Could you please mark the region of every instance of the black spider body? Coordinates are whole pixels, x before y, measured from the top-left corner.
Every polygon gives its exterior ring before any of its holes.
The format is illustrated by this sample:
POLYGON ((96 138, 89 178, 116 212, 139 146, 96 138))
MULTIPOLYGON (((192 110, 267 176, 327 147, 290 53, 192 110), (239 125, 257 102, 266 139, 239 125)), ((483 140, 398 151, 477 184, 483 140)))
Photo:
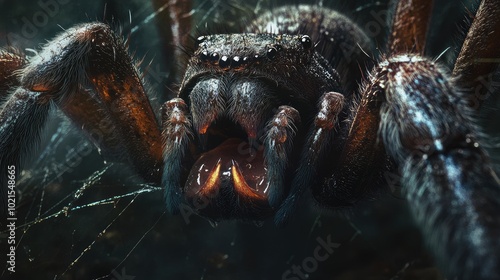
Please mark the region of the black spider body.
MULTIPOLYGON (((240 34, 200 35, 190 58, 177 96, 163 105, 161 114, 162 130, 158 124, 140 79, 123 43, 106 24, 98 23, 84 24, 64 32, 46 46, 39 57, 23 63, 17 55, 6 51, 0 54, 19 75, 12 87, 12 93, 0 112, 0 172, 5 172, 8 166, 20 164, 22 156, 37 139, 52 103, 58 105, 78 126, 82 127, 107 158, 128 162, 142 179, 164 187, 167 207, 173 213, 192 211, 211 220, 238 219, 250 221, 262 220, 274 214, 277 225, 285 225, 293 216, 305 192, 309 190, 321 206, 334 209, 352 207, 381 188, 385 172, 399 170, 406 197, 416 218, 444 271, 451 277, 500 278, 499 235, 500 183, 483 148, 473 121, 473 112, 466 101, 481 75, 497 71, 498 63, 480 67, 475 63, 480 55, 498 55, 498 42, 488 36, 486 44, 480 38, 500 30, 499 0, 484 0, 452 73, 423 56, 431 3, 415 0, 398 2, 394 7, 391 32, 385 52, 379 62, 370 57, 372 50, 369 39, 355 23, 334 11, 318 6, 286 6, 260 16, 240 34)), ((0 180, 3 189, 6 183, 4 175, 0 180)), ((172 42, 180 38, 172 35, 172 42)))
MULTIPOLYGON (((340 91, 340 80, 337 73, 320 54, 312 50, 311 37, 302 35, 291 36, 287 35, 253 34, 238 34, 207 36, 203 37, 189 64, 178 96, 187 101, 195 133, 206 138, 200 145, 206 151, 214 148, 224 140, 233 137, 248 138, 248 142, 241 142, 223 161, 237 160, 242 168, 245 164, 254 164, 253 170, 266 168, 271 162, 264 164, 262 156, 255 160, 255 153, 264 149, 260 144, 264 139, 272 115, 283 105, 301 109, 295 116, 296 120, 303 120, 310 123, 318 99, 323 92, 340 91)), ((216 220, 219 215, 227 218, 260 219, 260 214, 255 215, 248 213, 241 215, 239 209, 253 208, 249 205, 241 204, 232 209, 227 207, 235 198, 226 198, 222 208, 214 211, 216 220)), ((290 153, 289 157, 298 157, 291 154, 297 154, 305 134, 301 129, 295 141, 297 145, 290 153)), ((164 171, 167 175, 172 169, 167 164, 164 171)), ((265 174, 255 176, 267 181, 265 174)), ((290 173, 294 166, 293 164, 285 172, 290 173)), ((276 137, 287 137, 286 132, 276 132, 285 134, 276 137)), ((260 192, 264 193, 265 186, 261 186, 260 192)), ((214 158, 213 165, 220 159, 214 158)), ((299 122, 289 126, 299 126, 299 122)), ((231 166, 224 163, 230 171, 231 166)), ((198 177, 195 173, 189 177, 198 177)), ((207 168, 212 171, 213 166, 207 168)), ((185 186, 187 190, 192 186, 185 186)))
MULTIPOLYGON (((199 134, 201 151, 211 150, 228 138, 239 137, 243 140, 223 161, 236 161, 240 168, 250 163, 254 166, 241 176, 254 183, 260 178, 262 199, 268 196, 272 208, 276 208, 292 184, 302 188, 311 182, 312 170, 299 170, 295 176, 283 176, 283 174, 294 174, 299 160, 310 161, 306 152, 302 155, 302 147, 307 138, 313 138, 313 132, 306 129, 313 124, 318 106, 323 107, 326 111, 317 116, 316 122, 329 130, 334 128, 337 114, 344 121, 348 116, 348 106, 342 106, 344 101, 348 103, 353 101, 351 92, 353 81, 361 76, 360 71, 348 66, 363 63, 366 59, 359 48, 369 46, 366 38, 353 22, 331 10, 308 6, 280 8, 272 14, 263 14, 249 27, 249 31, 258 31, 262 33, 252 33, 202 36, 197 39, 197 48, 189 62, 179 94, 180 98, 187 101, 186 114, 191 114, 193 129, 186 134, 199 134), (345 45, 358 43, 355 49, 346 54, 345 45), (343 68, 344 83, 334 67, 343 68), (258 150, 265 154, 255 159, 258 150), (312 34, 312 38, 306 35, 286 35, 291 34, 312 34), (334 107, 339 111, 332 112, 330 107, 334 107), (247 152, 242 148, 249 145, 247 152), (250 158, 242 159, 249 153, 250 158), (270 30, 261 30, 264 26, 270 30)), ((191 170, 199 170, 203 166, 204 172, 190 172, 185 188, 188 203, 215 220, 222 218, 261 219, 267 215, 259 214, 272 212, 269 206, 241 197, 231 195, 232 191, 225 189, 220 197, 208 197, 202 192, 204 182, 216 169, 221 158, 216 156, 207 164, 209 155, 205 153, 200 163, 195 165, 191 170), (209 210, 206 204, 221 205, 209 210), (199 182, 192 187, 192 181, 196 178, 199 182), (206 199, 205 203, 192 202, 206 199), (193 188, 202 198, 193 193, 193 188), (253 208, 251 204, 261 204, 253 208), (245 208, 244 214, 239 213, 245 208)), ((181 170, 171 167, 183 159, 165 155, 170 159, 165 166, 163 184, 167 186, 167 205, 175 212, 179 206, 181 191, 175 191, 184 180, 173 177, 181 170)), ((313 153, 319 153, 319 140, 313 140, 314 144, 313 153)), ((223 170, 231 170, 231 164, 222 162, 223 170)), ((224 174, 220 179, 225 182, 232 180, 224 174)), ((342 146, 343 139, 337 139, 337 147, 342 146)), ((313 168, 319 168, 318 163, 312 163, 313 168)), ((321 167, 327 171, 330 164, 321 167)))

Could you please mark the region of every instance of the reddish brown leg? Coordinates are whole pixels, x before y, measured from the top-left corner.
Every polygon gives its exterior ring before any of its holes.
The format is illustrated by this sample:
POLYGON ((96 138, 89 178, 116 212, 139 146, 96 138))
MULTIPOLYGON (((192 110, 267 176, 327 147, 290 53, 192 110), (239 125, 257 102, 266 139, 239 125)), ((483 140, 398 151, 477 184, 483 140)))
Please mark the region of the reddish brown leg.
MULTIPOLYGON (((395 36, 406 35, 396 30, 389 45, 393 54, 372 71, 368 86, 364 86, 362 100, 352 124, 340 162, 340 167, 335 169, 331 178, 337 189, 325 188, 315 197, 327 205, 338 206, 331 198, 347 202, 365 192, 372 181, 365 179, 372 177, 374 173, 368 173, 383 157, 380 143, 402 171, 401 181, 412 212, 443 271, 450 277, 493 279, 500 277, 500 259, 497 255, 500 245, 498 238, 500 223, 497 212, 500 207, 500 186, 485 152, 476 138, 477 133, 468 109, 463 105, 460 92, 440 66, 416 54, 399 52, 410 50, 421 52, 425 43, 419 45, 420 40, 413 40, 419 32, 414 32, 410 39, 400 39, 395 36)), ((395 14, 396 19, 401 15, 395 14)))
POLYGON ((482 103, 492 92, 494 75, 500 63, 500 41, 498 37, 500 30, 500 0, 483 0, 480 5, 471 27, 465 40, 453 70, 453 75, 457 80, 458 85, 467 90, 469 97, 469 104, 473 109, 478 109, 482 103))
MULTIPOLYGON (((313 194, 319 202, 330 207, 349 207, 365 197, 370 196, 376 186, 381 184, 382 173, 388 169, 388 160, 378 134, 379 125, 382 120, 379 112, 384 100, 381 93, 384 89, 377 86, 377 81, 382 77, 380 73, 371 77, 367 85, 360 89, 361 100, 356 112, 351 117, 351 121, 346 128, 349 132, 345 141, 336 165, 330 168, 324 167, 329 175, 323 187, 319 184, 312 188, 313 194)), ((433 1, 427 0, 404 0, 398 2, 393 19, 393 27, 388 46, 390 54, 410 51, 424 52, 426 36, 433 1)))
POLYGON ((91 49, 87 55, 87 66, 85 70, 90 83, 97 94, 96 99, 102 104, 114 130, 118 133, 130 163, 139 174, 148 181, 159 183, 161 178, 162 152, 160 129, 147 97, 145 90, 131 59, 118 36, 113 33, 107 25, 95 24, 89 27, 75 38, 78 43, 87 44, 91 41, 91 49))
MULTIPOLYGON (((141 177, 148 181, 159 182, 162 162, 162 148, 159 128, 136 70, 121 41, 106 25, 98 23, 80 25, 66 31, 47 44, 43 50, 29 62, 20 75, 20 85, 14 94, 7 101, 0 114, 0 157, 2 165, 15 165, 18 170, 22 159, 38 140, 38 135, 44 124, 51 103, 55 103, 64 110, 78 109, 69 113, 82 129, 88 129, 91 136, 98 146, 106 148, 110 145, 118 144, 114 151, 121 151, 141 177), (121 140, 115 143, 106 138, 111 135, 121 140)), ((4 173, 7 168, 2 168, 1 178, 6 178, 4 173)), ((6 183, 1 181, 3 191, 6 183)))
POLYGON ((404 0, 397 3, 392 25, 392 31, 389 38, 388 47, 389 53, 393 54, 404 53, 414 53, 423 54, 425 48, 427 32, 429 27, 430 19, 432 12, 433 4, 433 0, 404 0))
POLYGON ((184 55, 182 48, 186 48, 191 47, 192 41, 190 37, 191 27, 191 21, 192 17, 191 12, 191 1, 187 0, 154 0, 152 1, 155 11, 162 11, 156 17, 157 24, 165 55, 165 64, 170 67, 169 72, 170 74, 168 83, 180 83, 181 79, 181 74, 183 69, 178 69, 180 64, 183 60, 179 59, 184 55))
MULTIPOLYGON (((313 148, 308 151, 304 151, 303 158, 307 158, 309 161, 301 163, 294 180, 290 194, 276 215, 276 223, 281 224, 285 223, 295 206, 305 185, 311 186, 314 197, 323 205, 334 208, 351 206, 363 198, 372 194, 371 190, 381 183, 382 172, 386 170, 388 164, 388 160, 378 134, 378 128, 381 121, 380 114, 380 107, 384 101, 380 94, 375 94, 384 90, 374 85, 380 77, 376 76, 360 90, 361 100, 356 112, 351 114, 348 110, 338 111, 328 111, 334 120, 340 112, 342 120, 349 114, 348 122, 342 122, 339 126, 341 131, 348 131, 343 135, 334 135, 334 130, 319 126, 313 133, 334 147, 327 151, 326 147, 314 147, 315 143, 309 142, 304 146, 313 148), (310 183, 316 180, 317 176, 324 177, 324 181, 320 181, 315 184, 310 183), (331 159, 323 159, 319 160, 314 157, 323 156, 330 155, 331 159), (314 170, 320 170, 316 174, 314 170)), ((389 45, 390 52, 401 52, 411 50, 420 52, 424 50, 432 1, 399 1, 394 18, 394 27, 389 45)), ((334 102, 330 106, 330 110, 337 107, 334 102)), ((357 100, 357 97, 351 99, 347 93, 348 101, 357 100)), ((314 140, 310 134, 308 142, 314 140)), ((346 32, 356 32, 351 29, 346 32)))
POLYGON ((80 89, 78 93, 73 95, 71 99, 60 105, 60 109, 70 118, 77 127, 84 128, 83 131, 96 146, 103 157, 111 161, 127 162, 129 154, 123 148, 124 144, 119 132, 115 130, 114 125, 107 113, 106 109, 102 103, 100 103, 98 99, 94 98, 92 90, 80 89))
POLYGON ((371 193, 370 191, 378 181, 377 179, 385 168, 386 158, 383 147, 378 138, 378 127, 381 120, 379 112, 383 99, 379 93, 382 89, 376 86, 375 83, 380 77, 375 75, 366 86, 361 89, 362 98, 353 119, 348 128, 349 133, 336 165, 328 171, 330 175, 326 181, 324 187, 319 184, 312 188, 314 197, 321 203, 333 208, 338 207, 348 207, 353 205, 365 196, 371 193))

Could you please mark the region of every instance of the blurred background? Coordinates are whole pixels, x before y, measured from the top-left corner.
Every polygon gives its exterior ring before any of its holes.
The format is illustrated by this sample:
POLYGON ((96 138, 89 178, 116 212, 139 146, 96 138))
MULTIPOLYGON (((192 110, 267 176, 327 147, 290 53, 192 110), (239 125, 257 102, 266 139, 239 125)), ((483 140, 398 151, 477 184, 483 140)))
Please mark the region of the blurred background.
MULTIPOLYGON (((16 268, 15 278, 3 267, 5 254, 0 255, 0 279, 160 279, 281 279, 286 271, 302 265, 322 243, 318 240, 329 240, 339 246, 323 261, 317 262, 317 266, 302 268, 304 274, 284 279, 443 279, 422 242, 422 237, 412 221, 405 202, 399 194, 399 184, 389 186, 386 193, 345 213, 330 213, 313 206, 311 201, 304 201, 295 220, 285 229, 277 229, 271 219, 255 224, 230 221, 214 224, 196 216, 174 216, 166 212, 161 187, 145 185, 124 165, 105 162, 84 136, 55 108, 46 129, 38 153, 31 157, 18 182, 18 218, 16 268)), ((171 67, 174 62, 180 70, 187 57, 172 62, 161 31, 163 11, 148 1, 19 0, 15 1, 0 0, 0 45, 15 47, 31 56, 59 32, 76 24, 95 20, 108 22, 125 37, 130 36, 130 51, 138 59, 144 58, 144 65, 150 64, 145 71, 153 106, 156 110, 161 103, 175 95, 171 67)), ((222 28, 225 32, 238 32, 257 15, 276 6, 300 2, 258 0, 236 1, 207 0, 192 2, 193 36, 222 28)), ((439 60, 450 68, 461 44, 468 23, 477 5, 475 1, 436 0, 427 49, 429 57, 436 57, 449 48, 439 60)), ((386 17, 388 6, 386 1, 325 1, 316 3, 338 9, 359 24, 371 37, 379 52, 383 51, 388 26, 386 17)), ((493 149, 498 141, 499 106, 498 97, 489 97, 479 118, 495 157, 498 149, 493 149)))

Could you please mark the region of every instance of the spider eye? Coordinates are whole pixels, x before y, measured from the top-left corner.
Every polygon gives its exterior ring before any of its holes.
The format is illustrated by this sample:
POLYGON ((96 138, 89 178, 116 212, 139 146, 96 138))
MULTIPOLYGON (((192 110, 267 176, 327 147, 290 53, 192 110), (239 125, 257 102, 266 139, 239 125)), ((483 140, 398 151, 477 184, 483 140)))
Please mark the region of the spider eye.
POLYGON ((196 44, 197 46, 204 42, 206 39, 206 37, 204 36, 199 36, 196 40, 196 44))
POLYGON ((231 65, 231 66, 236 68, 237 67, 241 66, 242 62, 241 58, 239 56, 235 56, 232 58, 231 65))
POLYGON ((211 54, 210 59, 212 62, 217 62, 219 59, 219 54, 216 52, 215 52, 211 54))
POLYGON ((312 47, 312 43, 311 38, 307 35, 303 35, 300 39, 300 41, 302 45, 304 48, 305 49, 310 49, 312 47))
POLYGON ((225 55, 221 57, 219 61, 219 65, 221 68, 225 68, 229 67, 230 63, 228 56, 225 55))
POLYGON ((201 59, 204 60, 208 60, 209 56, 208 51, 205 50, 201 52, 201 59))
POLYGON ((274 48, 269 48, 267 51, 267 56, 269 59, 273 59, 276 55, 278 52, 278 50, 277 49, 273 47, 274 48))

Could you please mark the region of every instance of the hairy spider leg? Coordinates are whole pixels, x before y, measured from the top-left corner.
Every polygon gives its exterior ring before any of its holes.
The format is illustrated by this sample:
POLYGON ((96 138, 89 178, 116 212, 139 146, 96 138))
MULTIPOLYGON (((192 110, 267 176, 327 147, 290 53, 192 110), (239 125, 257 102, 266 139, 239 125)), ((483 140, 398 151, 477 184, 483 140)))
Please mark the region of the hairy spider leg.
POLYGON ((493 94, 493 78, 497 70, 500 63, 500 57, 499 53, 500 47, 500 41, 498 38, 498 32, 500 32, 500 1, 496 0, 484 0, 481 3, 470 28, 454 67, 452 76, 457 80, 457 83, 462 89, 467 91, 469 106, 475 109, 479 109, 482 103, 491 94, 493 94))
MULTIPOLYGON (((500 183, 494 171, 486 152, 477 139, 478 133, 465 95, 441 66, 417 54, 406 54, 394 53, 371 72, 371 83, 381 89, 374 93, 384 100, 380 109, 381 119, 379 134, 388 153, 402 171, 402 179, 403 189, 417 223, 423 231, 427 241, 441 266, 450 278, 459 277, 465 279, 500 279, 500 259, 498 255, 500 248, 500 217, 498 213, 500 206, 500 183)), ((396 50, 411 49, 412 45, 395 47, 396 50)))
MULTIPOLYGON (((20 70, 26 63, 26 60, 20 55, 10 52, 1 50, 0 55, 0 96, 1 100, 0 107, 0 169, 0 217, 2 221, 6 221, 7 213, 8 185, 9 177, 8 171, 13 168, 19 169, 20 158, 19 154, 29 146, 30 141, 39 137, 40 126, 45 121, 46 115, 45 110, 36 106, 36 103, 42 101, 40 95, 25 89, 21 88, 10 94, 9 89, 12 87, 16 87, 20 84, 14 71, 20 70), (33 125, 33 131, 25 130, 24 126, 33 125), (4 103, 4 99, 10 95, 10 99, 4 103)), ((1 222, 1 230, 6 229, 7 223, 1 222)), ((15 170, 15 174, 19 174, 20 170, 15 170)))
POLYGON ((88 63, 86 73, 92 85, 98 95, 98 100, 102 102, 113 124, 114 129, 119 133, 123 143, 123 149, 127 151, 129 162, 141 177, 150 182, 159 183, 161 177, 162 155, 162 146, 160 129, 150 104, 141 79, 138 72, 126 50, 121 39, 106 25, 96 24, 88 34, 86 39, 91 42, 91 49, 87 55, 88 63))
POLYGON ((380 184, 381 172, 387 170, 387 160, 383 146, 377 139, 378 125, 380 122, 379 109, 382 101, 373 92, 380 89, 369 84, 365 84, 361 91, 362 97, 354 116, 350 120, 343 129, 348 131, 348 135, 343 143, 341 152, 332 168, 328 172, 323 184, 317 184, 312 186, 312 193, 315 199, 323 205, 332 208, 340 208, 352 206, 360 200, 373 193, 373 189, 380 184))
POLYGON ((18 76, 16 74, 18 70, 22 68, 26 65, 27 61, 21 53, 15 50, 0 50, 0 104, 3 103, 3 99, 6 98, 9 93, 9 89, 17 87, 19 84, 18 76))
POLYGON ((191 154, 188 152, 190 139, 193 135, 191 128, 191 122, 189 118, 189 114, 187 105, 182 98, 175 98, 166 102, 162 107, 162 122, 163 130, 162 134, 164 150, 163 152, 164 162, 164 170, 161 184, 165 189, 166 208, 172 213, 177 214, 181 210, 182 196, 182 182, 185 182, 189 170, 185 170, 186 166, 191 166, 190 164, 186 164, 186 160, 193 160, 191 159, 185 159, 191 154))
POLYGON ((336 92, 328 92, 321 97, 318 103, 318 112, 314 120, 314 124, 310 130, 305 145, 306 149, 302 150, 301 160, 297 172, 298 175, 293 178, 291 185, 290 194, 285 200, 275 215, 275 223, 279 226, 284 226, 289 220, 293 213, 296 209, 302 195, 315 179, 316 175, 316 171, 325 160, 328 154, 324 152, 331 148, 323 143, 330 143, 334 142, 335 128, 338 124, 338 116, 341 112, 344 106, 344 96, 336 92))
POLYGON ((272 187, 273 191, 269 193, 269 204, 273 207, 278 207, 283 200, 285 188, 285 175, 287 167, 287 164, 290 160, 291 153, 293 146, 293 139, 298 126, 301 121, 299 112, 291 106, 282 105, 278 109, 274 116, 268 123, 266 136, 264 144, 264 152, 268 169, 267 174, 269 182, 269 187, 272 187))
MULTIPOLYGON (((342 98, 336 93, 331 92, 319 94, 319 108, 320 112, 316 117, 316 122, 308 133, 308 138, 302 152, 301 163, 292 181, 289 194, 275 216, 275 222, 279 225, 286 224, 300 200, 302 193, 312 185, 322 200, 327 198, 318 192, 323 189, 323 183, 318 180, 319 174, 330 173, 332 168, 337 168, 337 161, 346 141, 351 142, 356 139, 348 139, 343 131, 349 131, 345 121, 350 114, 351 106, 343 106, 358 99, 355 89, 362 76, 362 69, 371 65, 371 58, 364 52, 371 53, 371 46, 370 41, 364 32, 354 23, 349 19, 335 11, 323 8, 300 5, 296 7, 287 7, 274 10, 272 14, 266 14, 257 19, 250 28, 252 31, 293 34, 297 33, 310 35, 311 43, 320 54, 339 72, 343 89, 342 98), (323 118, 322 112, 333 118, 331 122, 335 123, 334 128, 318 120, 323 118), (327 160, 326 155, 337 155, 327 160), (337 128, 340 132, 334 133, 337 128)), ((364 139, 361 132, 355 136, 363 148, 356 154, 350 150, 344 149, 343 161, 364 161, 368 157, 380 159, 379 154, 371 149, 369 143, 361 143, 364 139)), ((348 165, 339 176, 340 180, 366 180, 371 180, 363 174, 375 173, 369 168, 371 161, 364 164, 357 164, 361 170, 353 176, 348 169, 356 165, 348 165)), ((350 192, 355 189, 349 185, 345 187, 339 181, 339 192, 347 193, 333 205, 344 206, 346 200, 352 200, 364 193, 364 188, 350 192), (351 195, 357 197, 351 199, 351 195)), ((355 126, 356 129, 373 129, 369 126, 355 126)), ((376 131, 372 131, 374 143, 376 140, 376 131)), ((351 182, 358 186, 366 186, 359 182, 351 182)))
MULTIPOLYGON (((20 74, 20 85, 5 103, 0 114, 0 156, 2 167, 15 164, 18 169, 21 161, 37 142, 52 103, 58 105, 63 111, 78 109, 67 114, 84 130, 98 147, 107 149, 110 142, 108 137, 122 139, 115 151, 120 151, 141 177, 148 181, 159 182, 161 171, 161 138, 159 128, 136 69, 120 38, 112 32, 109 26, 101 23, 90 23, 81 25, 67 30, 46 45, 40 53, 33 57, 20 74), (75 100, 76 104, 71 104, 75 100)), ((6 178, 6 168, 2 168, 2 178, 6 178)), ((2 181, 2 188, 5 189, 6 182, 2 181)))
MULTIPOLYGON (((4 102, 7 98, 10 93, 9 89, 17 87, 19 85, 19 81, 17 76, 16 71, 22 68, 27 62, 25 58, 18 52, 14 50, 0 50, 0 109, 4 102)), ((7 197, 6 188, 5 184, 7 184, 7 174, 1 173, 3 179, 0 179, 0 217, 2 218, 6 216, 7 206, 7 197)), ((0 166, 2 169, 4 173, 8 165, 0 163, 0 166)))
POLYGON ((415 0, 411 1, 393 1, 395 7, 391 7, 394 11, 392 19, 392 29, 389 35, 387 50, 391 53, 399 53, 408 52, 422 54, 424 53, 427 35, 433 7, 433 0, 415 0))
POLYGON ((378 95, 386 95, 381 111, 380 135, 388 153, 396 162, 402 171, 402 179, 403 189, 415 218, 439 262, 451 278, 458 276, 468 279, 496 279, 500 277, 500 259, 497 254, 500 249, 500 217, 498 213, 500 206, 500 186, 487 155, 476 138, 478 134, 462 96, 443 69, 435 63, 417 55, 401 55, 392 57, 381 63, 371 75, 382 76, 376 83, 385 90, 378 95))
MULTIPOLYGON (((370 82, 362 84, 359 91, 361 99, 347 125, 348 134, 345 141, 339 158, 326 180, 324 186, 317 185, 312 188, 314 197, 322 204, 331 207, 350 207, 360 200, 372 194, 373 190, 382 183, 383 173, 391 168, 383 146, 378 137, 379 124, 382 120, 379 111, 383 101, 377 93, 384 90, 372 81, 378 81, 382 77, 375 75, 370 82)), ((432 9, 428 1, 400 1, 394 6, 395 12, 392 19, 392 30, 388 46, 390 52, 396 52, 412 50, 420 53, 424 51, 426 35, 430 18, 428 14, 432 9)))
POLYGON ((191 40, 190 35, 192 24, 192 0, 152 0, 152 5, 156 12, 155 17, 156 25, 158 29, 158 35, 161 41, 163 47, 164 61, 166 66, 169 67, 169 73, 167 83, 168 85, 181 83, 182 75, 184 71, 185 65, 180 64, 185 62, 179 58, 183 56, 183 50, 180 46, 184 48, 192 47, 193 40, 191 40), (176 61, 176 63, 172 63, 172 61, 176 61))

